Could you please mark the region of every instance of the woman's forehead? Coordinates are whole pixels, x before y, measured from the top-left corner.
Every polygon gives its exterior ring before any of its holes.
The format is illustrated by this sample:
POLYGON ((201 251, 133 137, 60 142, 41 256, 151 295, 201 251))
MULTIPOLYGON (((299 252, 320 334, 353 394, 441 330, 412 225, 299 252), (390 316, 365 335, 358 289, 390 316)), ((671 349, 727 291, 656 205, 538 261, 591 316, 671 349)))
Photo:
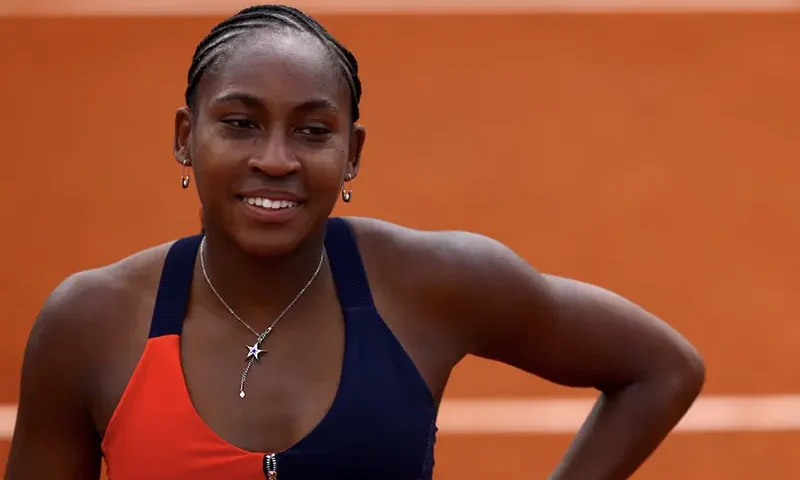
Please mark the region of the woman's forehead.
POLYGON ((214 97, 226 90, 239 89, 266 99, 274 95, 297 97, 322 96, 329 97, 334 101, 346 101, 348 91, 332 55, 320 41, 311 35, 284 29, 278 30, 267 29, 250 35, 236 43, 216 67, 208 80, 206 92, 214 97))

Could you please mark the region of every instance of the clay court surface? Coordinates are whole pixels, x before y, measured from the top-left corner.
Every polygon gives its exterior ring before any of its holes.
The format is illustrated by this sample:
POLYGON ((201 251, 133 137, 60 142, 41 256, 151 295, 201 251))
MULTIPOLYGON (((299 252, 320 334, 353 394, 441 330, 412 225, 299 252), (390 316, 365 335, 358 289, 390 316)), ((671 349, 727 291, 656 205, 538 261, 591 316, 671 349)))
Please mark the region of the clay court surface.
MULTIPOLYGON (((354 201, 336 213, 376 216, 423 229, 467 229, 490 235, 510 245, 539 269, 598 283, 633 299, 672 323, 696 344, 707 361, 708 380, 704 399, 635 478, 641 480, 796 480, 800 435, 800 396, 800 362, 799 213, 800 14, 717 14, 478 15, 336 15, 321 18, 358 55, 364 82, 363 120, 369 132, 362 173, 354 185, 354 201)), ((4 319, 0 351, 0 437, 8 438, 13 421, 21 353, 32 320, 50 290, 70 272, 106 263, 145 247, 198 230, 197 197, 179 188, 179 169, 171 155, 173 111, 181 103, 186 71, 195 44, 220 17, 0 20, 3 173, 0 177, 3 263, 0 304, 4 319)), ((544 478, 564 450, 586 405, 568 399, 588 399, 591 392, 560 389, 500 365, 470 359, 457 369, 446 398, 437 453, 437 479, 490 478, 513 480, 544 478)), ((0 447, 1 468, 8 444, 0 447)))

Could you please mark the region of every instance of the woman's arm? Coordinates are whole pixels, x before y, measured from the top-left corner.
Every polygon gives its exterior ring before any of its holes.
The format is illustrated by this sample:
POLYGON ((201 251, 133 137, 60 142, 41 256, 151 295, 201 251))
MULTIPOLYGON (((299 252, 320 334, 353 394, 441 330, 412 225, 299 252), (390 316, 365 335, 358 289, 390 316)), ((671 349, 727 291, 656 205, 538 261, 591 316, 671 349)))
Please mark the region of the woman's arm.
POLYGON ((95 480, 99 478, 101 460, 100 441, 88 410, 81 384, 84 360, 80 346, 88 343, 81 337, 82 303, 92 302, 90 282, 86 278, 89 274, 79 274, 68 279, 51 294, 37 318, 30 333, 23 361, 20 395, 17 417, 5 474, 5 480, 95 480))
POLYGON ((502 244, 473 233, 424 233, 427 254, 425 276, 426 302, 448 329, 462 340, 465 352, 506 363, 558 384, 576 387, 592 387, 602 392, 598 401, 551 480, 614 480, 628 478, 658 446, 682 417, 700 393, 704 381, 705 369, 699 354, 686 339, 664 322, 631 302, 602 288, 569 279, 541 274, 502 244))

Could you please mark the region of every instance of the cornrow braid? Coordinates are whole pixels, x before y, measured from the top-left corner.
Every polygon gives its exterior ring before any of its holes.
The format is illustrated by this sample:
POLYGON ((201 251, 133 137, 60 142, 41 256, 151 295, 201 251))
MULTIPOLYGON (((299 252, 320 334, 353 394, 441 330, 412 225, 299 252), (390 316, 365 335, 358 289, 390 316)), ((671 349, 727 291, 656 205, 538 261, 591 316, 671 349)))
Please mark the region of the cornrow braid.
POLYGON ((361 83, 358 74, 358 64, 355 56, 338 41, 319 23, 307 14, 297 9, 282 5, 258 5, 244 9, 215 26, 196 48, 188 74, 188 80, 185 96, 186 104, 190 107, 194 106, 196 89, 203 74, 233 49, 243 37, 261 28, 284 27, 313 35, 323 43, 335 57, 343 72, 351 93, 352 121, 357 122, 360 114, 359 107, 362 91, 361 83))

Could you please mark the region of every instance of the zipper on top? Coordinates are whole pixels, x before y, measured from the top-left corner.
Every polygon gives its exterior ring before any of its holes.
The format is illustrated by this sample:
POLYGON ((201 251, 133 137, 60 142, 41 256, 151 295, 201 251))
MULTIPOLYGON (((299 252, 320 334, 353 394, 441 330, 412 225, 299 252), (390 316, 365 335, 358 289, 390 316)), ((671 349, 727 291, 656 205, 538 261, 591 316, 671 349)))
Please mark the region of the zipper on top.
POLYGON ((265 475, 268 480, 277 480, 278 476, 277 471, 277 461, 276 454, 272 453, 264 456, 264 463, 263 467, 265 475))

